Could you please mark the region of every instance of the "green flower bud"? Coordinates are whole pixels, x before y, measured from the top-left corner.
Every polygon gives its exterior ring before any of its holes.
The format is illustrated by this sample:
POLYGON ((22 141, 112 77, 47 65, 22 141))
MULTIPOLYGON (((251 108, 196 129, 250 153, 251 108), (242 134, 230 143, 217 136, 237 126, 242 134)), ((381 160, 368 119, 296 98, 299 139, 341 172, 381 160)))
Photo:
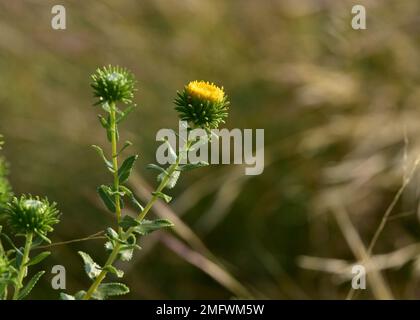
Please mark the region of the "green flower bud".
POLYGON ((178 112, 181 120, 188 121, 196 127, 199 127, 207 129, 215 129, 222 123, 224 123, 227 116, 229 103, 223 89, 211 83, 203 81, 193 81, 186 85, 182 93, 177 92, 177 97, 174 102, 176 106, 175 108, 178 112))
POLYGON ((47 198, 42 199, 38 197, 34 197, 26 195, 22 195, 20 198, 13 197, 12 201, 8 203, 5 211, 10 227, 18 234, 34 233, 44 238, 46 237, 47 233, 53 231, 53 226, 59 222, 59 212, 56 208, 56 203, 50 204, 47 198))
POLYGON ((116 66, 111 66, 96 69, 96 74, 91 75, 92 81, 91 86, 94 91, 94 96, 100 99, 94 104, 99 104, 107 102, 112 103, 121 102, 127 104, 132 103, 135 89, 134 86, 135 82, 133 74, 126 69, 116 66))

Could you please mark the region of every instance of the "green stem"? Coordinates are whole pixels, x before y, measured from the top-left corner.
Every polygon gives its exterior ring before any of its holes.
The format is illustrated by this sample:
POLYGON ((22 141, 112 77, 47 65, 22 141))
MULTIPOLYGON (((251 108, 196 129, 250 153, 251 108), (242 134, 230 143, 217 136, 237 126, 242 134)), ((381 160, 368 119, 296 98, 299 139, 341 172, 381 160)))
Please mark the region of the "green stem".
POLYGON ((117 243, 114 248, 107 260, 103 269, 90 287, 86 293, 83 297, 83 300, 89 300, 92 296, 93 294, 104 279, 106 276, 107 272, 105 268, 113 264, 119 252, 121 245, 120 243, 117 243))
POLYGON ((115 107, 116 109, 115 103, 112 103, 110 107, 111 107, 110 117, 111 133, 112 157, 112 161, 114 173, 114 191, 116 192, 115 197, 116 214, 118 227, 118 232, 121 236, 122 229, 119 225, 121 218, 121 214, 120 195, 118 194, 119 188, 118 164, 117 137, 117 133, 116 114, 115 107))
POLYGON ((28 233, 27 235, 26 233, 26 238, 23 256, 22 259, 19 269, 18 273, 17 282, 15 286, 15 288, 13 296, 13 300, 17 300, 19 295, 20 290, 23 286, 23 284, 22 283, 27 271, 27 267, 26 265, 29 259, 29 254, 32 243, 33 235, 32 233, 28 233))
MULTIPOLYGON (((104 268, 95 280, 84 296, 82 300, 89 300, 98 287, 105 278, 108 272, 106 268, 114 263, 118 255, 121 245, 120 243, 117 243, 113 249, 105 264, 104 268)), ((155 192, 161 192, 166 186, 169 181, 170 176, 178 169, 182 156, 178 155, 176 162, 171 165, 168 170, 168 173, 158 186, 155 192)), ((136 219, 139 223, 143 220, 154 204, 158 198, 156 195, 153 195, 144 208, 139 214, 136 219)), ((123 241, 127 240, 134 230, 131 226, 122 236, 123 241)), ((191 141, 188 141, 186 145, 186 150, 188 150, 191 145, 191 141)))
MULTIPOLYGON (((180 157, 178 157, 175 163, 171 165, 168 171, 168 173, 161 182, 156 190, 156 194, 162 191, 166 186, 171 176, 178 168, 180 160, 180 157)), ((141 211, 136 219, 139 222, 141 222, 152 207, 155 202, 158 198, 158 196, 157 195, 153 195, 153 196, 146 205, 142 211, 141 211)))

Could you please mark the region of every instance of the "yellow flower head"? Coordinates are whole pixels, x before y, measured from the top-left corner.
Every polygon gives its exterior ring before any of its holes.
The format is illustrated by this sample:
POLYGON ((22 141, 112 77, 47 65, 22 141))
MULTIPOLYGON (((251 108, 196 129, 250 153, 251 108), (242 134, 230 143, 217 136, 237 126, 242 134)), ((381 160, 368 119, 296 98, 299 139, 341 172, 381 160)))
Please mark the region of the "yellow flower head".
POLYGON ((184 88, 183 92, 177 92, 177 96, 174 102, 176 106, 175 108, 178 112, 181 120, 189 122, 194 127, 200 127, 208 130, 217 128, 220 124, 225 122, 225 120, 228 115, 228 109, 229 103, 228 98, 223 89, 210 82, 202 81, 190 81, 184 88))
POLYGON ((225 96, 223 88, 224 87, 220 88, 213 83, 202 81, 191 81, 185 88, 188 94, 197 99, 201 100, 201 99, 213 102, 222 102, 225 96))

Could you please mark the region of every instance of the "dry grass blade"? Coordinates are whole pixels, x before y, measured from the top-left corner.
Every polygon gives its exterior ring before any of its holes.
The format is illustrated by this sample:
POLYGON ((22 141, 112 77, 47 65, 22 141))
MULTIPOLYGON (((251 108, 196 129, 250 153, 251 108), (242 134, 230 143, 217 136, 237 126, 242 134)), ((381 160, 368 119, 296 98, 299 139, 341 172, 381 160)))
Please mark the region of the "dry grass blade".
MULTIPOLYGON (((388 300, 393 298, 392 294, 382 275, 374 268, 370 267, 372 262, 369 258, 369 254, 352 223, 345 209, 342 204, 332 200, 331 205, 332 211, 343 234, 353 254, 358 261, 362 261, 362 263, 366 264, 366 269, 372 270, 370 275, 367 279, 371 286, 372 292, 377 299, 388 300)), ((351 298, 350 294, 347 298, 351 298)))

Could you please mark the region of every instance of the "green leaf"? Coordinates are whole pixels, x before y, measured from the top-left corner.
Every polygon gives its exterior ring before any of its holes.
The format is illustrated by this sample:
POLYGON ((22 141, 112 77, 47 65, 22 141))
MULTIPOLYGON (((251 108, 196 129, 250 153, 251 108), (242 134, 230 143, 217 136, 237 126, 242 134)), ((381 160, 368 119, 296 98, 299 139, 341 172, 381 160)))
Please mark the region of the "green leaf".
POLYGON ((101 147, 100 147, 96 145, 92 145, 92 149, 93 148, 97 151, 99 155, 103 160, 106 165, 107 169, 111 172, 113 173, 114 171, 113 165, 106 157, 101 147))
POLYGON ((119 253, 119 256, 121 260, 126 262, 131 260, 133 256, 133 248, 127 248, 125 249, 121 249, 119 253))
POLYGON ((134 195, 134 193, 128 188, 122 185, 121 184, 120 189, 123 193, 129 197, 132 203, 138 211, 143 211, 144 209, 143 207, 138 201, 134 195))
POLYGON ((60 294, 60 300, 75 300, 77 299, 73 296, 62 292, 60 294))
POLYGON ((125 273, 121 270, 117 269, 113 266, 111 265, 106 266, 103 270, 105 270, 111 273, 116 275, 118 278, 122 278, 124 274, 125 273))
POLYGON ((31 278, 31 279, 26 285, 20 292, 18 298, 18 300, 21 300, 29 294, 40 278, 45 272, 46 271, 40 271, 31 278))
POLYGON ((10 244, 15 251, 20 253, 23 257, 23 253, 17 248, 13 242, 5 233, 1 233, 0 235, 10 244))
POLYGON ((104 246, 106 251, 110 252, 114 249, 114 245, 113 242, 109 241, 107 241, 104 246))
POLYGON ((110 227, 106 229, 106 236, 109 240, 116 241, 120 243, 125 243, 120 238, 117 232, 111 228, 110 227))
POLYGON ((170 176, 165 172, 160 174, 158 177, 158 181, 161 182, 164 178, 168 176, 169 177, 167 183, 165 187, 169 189, 172 189, 176 184, 178 180, 180 175, 180 171, 174 171, 170 176))
POLYGON ((132 258, 134 249, 141 249, 140 247, 136 245, 137 240, 135 235, 133 234, 131 234, 129 238, 127 240, 127 244, 121 246, 121 248, 119 252, 119 258, 123 261, 130 261, 132 258))
POLYGON ((133 231, 141 235, 145 235, 157 230, 164 228, 170 227, 174 226, 172 222, 166 219, 158 219, 154 220, 142 220, 139 225, 135 226, 133 231))
POLYGON ((112 132, 110 128, 109 127, 106 131, 107 135, 107 138, 109 142, 112 142, 112 132))
POLYGON ((167 171, 162 167, 158 165, 154 164, 148 164, 147 166, 146 164, 146 169, 156 170, 160 172, 161 173, 167 173, 167 171))
POLYGON ((26 263, 26 266, 30 266, 35 265, 39 263, 50 255, 52 253, 49 251, 45 251, 36 256, 26 263))
POLYGON ((44 241, 48 243, 49 244, 51 244, 51 240, 42 233, 37 230, 35 230, 36 235, 44 241))
POLYGON ((76 300, 82 300, 84 296, 86 293, 87 292, 83 290, 79 290, 81 291, 78 291, 75 295, 76 300))
POLYGON ((140 225, 140 222, 139 222, 132 217, 127 215, 125 215, 120 222, 119 225, 125 230, 131 227, 134 227, 140 225))
POLYGON ((103 128, 108 129, 109 127, 109 123, 102 115, 98 115, 98 118, 103 128))
POLYGON ((123 162, 123 163, 118 171, 118 175, 120 183, 123 183, 128 180, 129 177, 135 161, 137 160, 138 156, 139 155, 134 155, 129 157, 123 162))
POLYGON ((105 205, 108 209, 109 210, 114 213, 116 212, 116 207, 114 197, 109 193, 111 193, 111 189, 108 186, 102 185, 98 187, 97 190, 98 193, 105 205))
POLYGON ((153 195, 163 200, 167 203, 169 203, 172 199, 173 198, 161 192, 152 192, 152 196, 153 195))
POLYGON ((132 105, 131 105, 125 109, 125 110, 121 112, 120 116, 116 119, 116 122, 117 124, 124 120, 127 116, 129 114, 136 108, 136 105, 134 104, 132 105))
POLYGON ((106 233, 108 237, 109 237, 113 240, 115 240, 119 239, 119 236, 117 232, 111 228, 110 227, 106 229, 106 233))
MULTIPOLYGON (((113 132, 111 125, 107 128, 106 133, 107 131, 107 138, 109 142, 112 142, 112 138, 113 132)), ((119 139, 119 135, 118 126, 115 126, 115 133, 116 141, 120 140, 119 139)), ((108 115, 108 121, 110 124, 110 120, 108 115)))
POLYGON ((44 241, 45 240, 40 237, 35 237, 33 241, 31 246, 31 250, 36 248, 44 242, 44 241))
POLYGON ((103 300, 109 297, 114 296, 118 296, 123 295, 129 293, 129 288, 125 285, 121 283, 105 283, 100 285, 99 285, 97 289, 92 296, 93 299, 99 300, 103 300))
MULTIPOLYGON (((116 140, 119 141, 119 133, 118 126, 115 126, 115 130, 116 140)), ((111 140, 112 142, 112 139, 111 140)))
POLYGON ((80 251, 78 253, 82 258, 84 262, 84 268, 86 273, 90 279, 94 280, 99 275, 101 271, 101 267, 95 262, 93 260, 90 256, 90 255, 84 252, 80 251))
POLYGON ((210 164, 204 161, 199 161, 201 162, 193 163, 192 163, 184 165, 179 166, 179 170, 182 171, 187 171, 198 168, 202 167, 207 166, 210 164))
POLYGON ((132 142, 130 141, 125 141, 125 142, 122 148, 118 151, 117 156, 123 152, 121 151, 123 151, 128 147, 132 145, 132 142))

